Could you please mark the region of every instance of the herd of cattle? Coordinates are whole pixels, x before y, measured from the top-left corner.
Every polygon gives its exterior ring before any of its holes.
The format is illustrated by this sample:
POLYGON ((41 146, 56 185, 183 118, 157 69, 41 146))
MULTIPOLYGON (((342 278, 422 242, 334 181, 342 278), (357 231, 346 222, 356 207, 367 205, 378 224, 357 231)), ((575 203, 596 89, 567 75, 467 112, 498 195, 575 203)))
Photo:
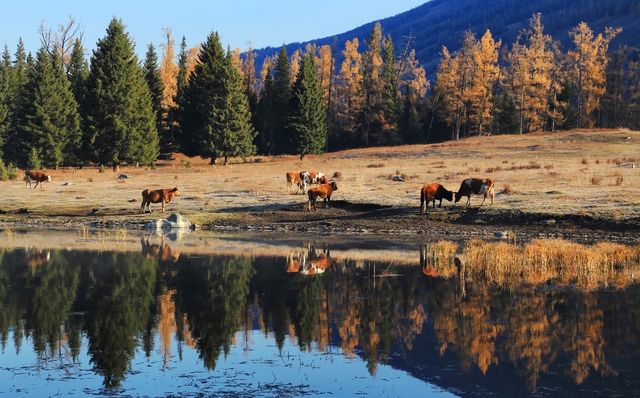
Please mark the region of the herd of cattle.
MULTIPOLYGON (((421 214, 425 214, 427 210, 429 203, 432 202, 435 209, 435 202, 439 199, 439 207, 441 207, 443 198, 449 201, 453 201, 455 195, 455 203, 459 202, 463 195, 467 197, 467 205, 471 204, 471 195, 483 195, 482 205, 488 197, 493 205, 494 193, 494 183, 488 178, 481 179, 477 178, 467 178, 462 182, 458 191, 454 192, 448 190, 438 183, 432 183, 426 184, 421 188, 420 202, 421 200, 420 209, 421 214)), ((315 171, 290 171, 286 173, 287 187, 288 191, 297 191, 304 194, 306 192, 308 196, 308 210, 316 209, 315 204, 317 198, 322 198, 325 202, 325 207, 330 207, 331 194, 338 189, 337 184, 333 181, 328 181, 325 174, 315 171), (317 186, 306 189, 311 185, 317 186)))
MULTIPOLYGON (((493 205, 494 193, 494 184, 490 179, 468 178, 463 180, 457 192, 449 191, 438 183, 432 183, 426 184, 422 187, 420 197, 420 214, 426 214, 429 203, 433 202, 434 209, 438 199, 441 208, 443 198, 449 201, 455 200, 456 204, 463 196, 467 197, 467 205, 471 204, 471 195, 483 195, 482 205, 488 197, 493 205)), ((308 195, 308 210, 316 210, 316 202, 318 198, 323 199, 326 209, 330 207, 332 193, 338 189, 337 182, 329 181, 324 173, 313 171, 290 171, 286 173, 287 188, 289 192, 295 191, 308 195)), ((165 205, 175 196, 181 196, 177 188, 171 189, 147 190, 142 191, 142 199, 141 210, 144 214, 147 210, 151 213, 150 203, 161 203, 162 213, 165 209, 165 205)), ((34 190, 40 184, 42 190, 42 182, 51 182, 51 176, 39 171, 26 170, 24 179, 28 188, 35 182, 34 190)))

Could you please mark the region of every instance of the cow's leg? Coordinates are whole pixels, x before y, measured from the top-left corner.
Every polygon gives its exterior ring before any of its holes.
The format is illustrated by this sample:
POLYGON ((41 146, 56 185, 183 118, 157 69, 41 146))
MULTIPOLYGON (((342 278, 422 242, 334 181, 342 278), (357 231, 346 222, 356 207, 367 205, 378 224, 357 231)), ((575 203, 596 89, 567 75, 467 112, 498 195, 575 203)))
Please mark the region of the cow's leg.
POLYGON ((467 198, 467 206, 470 206, 471 205, 470 200, 471 195, 468 195, 467 198))
POLYGON ((328 196, 325 200, 325 206, 326 208, 330 208, 330 197, 328 196))
POLYGON ((483 195, 483 200, 480 206, 482 206, 483 205, 485 201, 487 196, 485 195, 487 194, 483 195))
POLYGON ((143 200, 141 205, 140 208, 141 211, 144 215, 145 211, 145 201, 143 200))
POLYGON ((164 199, 161 203, 161 207, 163 214, 165 211, 165 203, 164 199))
MULTIPOLYGON (((440 198, 438 207, 441 208, 442 206, 442 198, 441 200, 440 198)), ((434 204, 435 206, 435 202, 434 200, 434 204)))

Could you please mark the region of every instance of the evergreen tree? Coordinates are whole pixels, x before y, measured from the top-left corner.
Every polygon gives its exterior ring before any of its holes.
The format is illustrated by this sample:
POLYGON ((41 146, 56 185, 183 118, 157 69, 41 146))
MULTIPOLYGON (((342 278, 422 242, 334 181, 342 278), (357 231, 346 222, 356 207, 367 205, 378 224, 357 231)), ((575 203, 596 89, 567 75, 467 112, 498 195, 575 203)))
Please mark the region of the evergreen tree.
MULTIPOLYGON (((160 137, 163 137, 164 125, 164 118, 165 112, 162 106, 163 93, 164 89, 159 70, 157 54, 153 45, 149 43, 144 65, 145 78, 151 93, 152 105, 154 111, 156 115, 156 127, 160 137)), ((167 147, 166 143, 160 142, 161 147, 167 147)))
POLYGON ((5 47, 0 65, 0 159, 3 155, 3 149, 8 132, 10 120, 10 96, 11 74, 11 61, 8 49, 5 44, 5 47))
POLYGON ((75 162, 81 136, 80 121, 77 103, 71 90, 71 85, 65 74, 63 65, 59 53, 55 50, 51 56, 43 46, 37 53, 35 65, 29 74, 29 78, 25 88, 24 106, 19 117, 19 135, 22 139, 20 144, 25 156, 30 151, 37 150, 39 160, 47 167, 54 167, 75 162))
POLYGON ((176 94, 174 98, 175 106, 170 112, 170 124, 173 131, 173 138, 178 146, 179 146, 182 152, 187 153, 188 145, 188 137, 180 124, 180 116, 184 102, 184 93, 188 83, 187 78, 188 70, 187 72, 188 59, 186 38, 183 36, 181 41, 178 64, 178 72, 176 80, 176 94))
POLYGON ((257 122, 256 125, 258 129, 257 142, 260 152, 266 154, 274 153, 273 145, 275 137, 275 114, 273 105, 274 93, 274 84, 272 76, 272 71, 268 70, 266 74, 258 105, 256 118, 257 122))
POLYGON ((227 164, 228 158, 237 156, 242 157, 254 155, 256 151, 253 141, 255 136, 249 104, 249 100, 243 82, 243 78, 236 68, 233 64, 231 58, 231 52, 227 51, 226 61, 227 75, 224 83, 226 87, 227 95, 224 111, 226 112, 219 151, 219 155, 224 158, 225 165, 227 164))
POLYGON ((270 143, 269 153, 274 154, 291 152, 293 149, 291 145, 294 141, 291 133, 288 128, 288 120, 291 113, 291 70, 289 61, 287 55, 287 51, 284 45, 280 51, 274 71, 274 79, 273 83, 274 87, 272 105, 273 103, 273 112, 274 128, 272 132, 274 136, 270 143))
MULTIPOLYGON (((422 134, 423 128, 422 120, 419 111, 416 106, 417 105, 408 91, 404 96, 402 113, 399 122, 399 126, 400 134, 404 143, 409 144, 413 144, 421 142, 423 138, 422 134)), ((409 91, 408 86, 405 90, 409 91)))
POLYGON ((106 36, 99 40, 92 56, 90 72, 87 83, 87 127, 88 141, 92 144, 93 154, 96 160, 101 163, 112 162, 116 164, 122 162, 150 164, 158 157, 159 143, 155 117, 151 100, 151 94, 145 80, 143 70, 139 67, 133 44, 125 30, 125 26, 121 21, 113 18, 108 27, 106 36))
POLYGON ((71 87, 78 104, 82 104, 84 101, 86 88, 85 87, 89 72, 88 64, 85 57, 81 39, 76 39, 73 46, 67 70, 67 76, 71 83, 71 87))
POLYGON ((517 109, 514 101, 507 91, 504 91, 502 95, 498 99, 496 105, 496 113, 493 121, 494 125, 493 129, 496 133, 503 134, 512 134, 517 132, 519 128, 518 110, 517 109))
POLYGON ((313 57, 311 54, 305 54, 302 59, 301 67, 293 88, 293 103, 289 127, 293 133, 295 138, 295 148, 301 159, 307 154, 317 154, 323 152, 326 145, 327 133, 326 114, 323 102, 322 90, 317 75, 313 57))

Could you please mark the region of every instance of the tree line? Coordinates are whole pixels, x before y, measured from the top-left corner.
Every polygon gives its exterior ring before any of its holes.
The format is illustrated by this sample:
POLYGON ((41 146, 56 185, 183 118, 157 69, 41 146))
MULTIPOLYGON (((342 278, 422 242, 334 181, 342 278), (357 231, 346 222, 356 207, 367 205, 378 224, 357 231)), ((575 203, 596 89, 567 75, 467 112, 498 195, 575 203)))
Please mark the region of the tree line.
POLYGON ((5 44, 0 65, 0 168, 4 169, 4 161, 22 167, 34 168, 92 164, 153 164, 160 154, 177 151, 226 163, 230 157, 288 154, 306 155, 347 148, 432 142, 469 136, 589 127, 640 127, 640 50, 626 47, 609 52, 610 43, 621 30, 609 28, 597 35, 583 22, 569 32, 574 46, 565 51, 545 33, 540 14, 534 14, 527 27, 510 46, 495 40, 488 29, 479 39, 470 31, 464 34, 461 47, 453 53, 443 46, 441 60, 432 84, 408 42, 398 45, 375 24, 368 39, 362 45, 357 38, 346 42, 339 55, 334 47, 310 45, 289 55, 284 45, 278 55, 266 58, 258 71, 253 50, 225 49, 215 31, 201 45, 189 48, 183 36, 176 62, 174 37, 167 28, 160 61, 154 45, 149 45, 143 62, 135 54, 134 44, 121 20, 113 19, 87 62, 81 39, 71 37, 73 19, 56 37, 42 31, 42 46, 34 55, 27 53, 21 39, 12 57, 5 44))

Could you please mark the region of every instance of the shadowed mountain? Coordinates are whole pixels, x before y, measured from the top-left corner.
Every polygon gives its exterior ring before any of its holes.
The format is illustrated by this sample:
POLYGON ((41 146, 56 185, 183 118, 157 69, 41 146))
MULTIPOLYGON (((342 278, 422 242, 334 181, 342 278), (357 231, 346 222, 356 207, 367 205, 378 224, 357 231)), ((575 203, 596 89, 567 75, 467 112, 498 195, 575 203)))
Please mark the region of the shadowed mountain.
MULTIPOLYGON (((595 32, 600 32, 607 26, 622 27, 623 31, 614 41, 614 46, 625 45, 640 46, 640 3, 636 0, 533 0, 529 1, 513 0, 432 0, 411 10, 380 21, 385 35, 390 34, 396 45, 396 51, 400 52, 407 42, 407 37, 412 36, 411 47, 415 48, 419 59, 427 68, 428 73, 432 73, 437 66, 442 46, 446 46, 451 50, 457 50, 462 40, 463 32, 468 29, 479 35, 489 28, 496 39, 501 39, 510 46, 520 31, 528 25, 528 20, 535 11, 542 13, 545 30, 566 47, 569 42, 568 32, 580 22, 587 22, 595 32)), ((343 33, 306 42, 288 43, 287 48, 290 54, 297 49, 303 49, 309 43, 319 45, 332 45, 337 55, 343 50, 345 41, 357 37, 361 44, 361 52, 364 48, 364 39, 368 38, 374 21, 343 33)), ((261 65, 264 58, 277 53, 278 48, 268 47, 257 51, 257 65, 261 65)))

